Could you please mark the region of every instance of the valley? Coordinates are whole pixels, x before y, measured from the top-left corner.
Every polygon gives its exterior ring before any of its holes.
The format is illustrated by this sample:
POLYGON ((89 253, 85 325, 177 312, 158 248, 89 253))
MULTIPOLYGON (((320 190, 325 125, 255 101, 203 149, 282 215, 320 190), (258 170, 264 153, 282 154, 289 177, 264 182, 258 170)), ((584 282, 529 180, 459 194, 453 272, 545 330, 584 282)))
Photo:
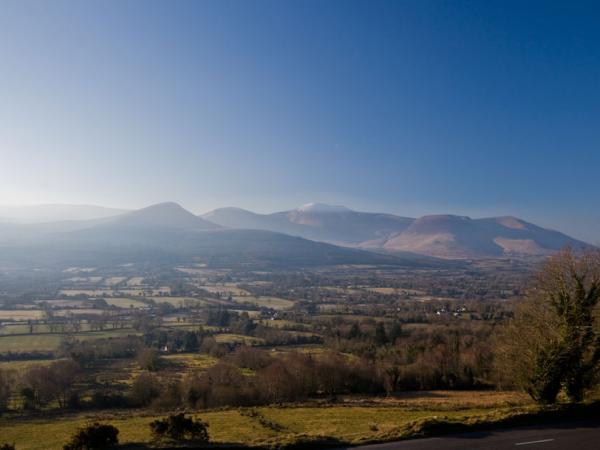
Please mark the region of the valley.
MULTIPOLYGON (((447 425, 492 423, 540 413, 537 406, 498 371, 495 358, 498 332, 509 322, 542 260, 540 254, 515 255, 478 253, 478 258, 465 258, 465 252, 440 258, 420 252, 395 252, 322 242, 269 230, 232 228, 198 217, 172 202, 112 216, 68 223, 15 225, 27 228, 26 234, 4 236, 0 261, 0 395, 2 437, 12 438, 21 450, 43 448, 27 430, 30 423, 50 436, 43 449, 59 449, 77 427, 94 420, 107 420, 120 429, 122 443, 138 446, 155 445, 147 429, 151 422, 179 410, 208 421, 210 442, 227 446, 284 447, 358 444, 411 437, 442 415, 447 425)), ((349 215, 349 209, 319 207, 316 214, 349 215)), ((493 227, 519 228, 522 222, 492 220, 493 227)), ((418 219, 407 225, 406 232, 429 220, 418 219)), ((541 243, 551 232, 536 229, 541 243)), ((437 232, 437 219, 424 228, 437 232)), ((345 237, 344 228, 329 227, 345 237)), ((386 216, 378 220, 403 222, 386 216)), ((456 241, 464 243, 465 236, 457 234, 456 241)), ((311 207, 299 211, 316 213, 311 207)))

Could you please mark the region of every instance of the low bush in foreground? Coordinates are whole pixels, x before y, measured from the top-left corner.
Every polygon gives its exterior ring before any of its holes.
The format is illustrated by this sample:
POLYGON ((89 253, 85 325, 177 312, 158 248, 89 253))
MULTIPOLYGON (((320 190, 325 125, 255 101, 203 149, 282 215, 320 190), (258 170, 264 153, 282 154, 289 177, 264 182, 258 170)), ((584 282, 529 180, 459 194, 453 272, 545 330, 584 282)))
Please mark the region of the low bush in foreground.
POLYGON ((150 423, 151 432, 155 440, 160 441, 190 442, 199 443, 207 443, 209 439, 207 429, 208 425, 201 420, 195 420, 191 417, 187 417, 182 413, 171 415, 163 419, 158 419, 150 423))
POLYGON ((104 450, 113 448, 118 445, 118 438, 119 430, 114 426, 107 424, 102 424, 95 422, 79 429, 73 436, 70 442, 64 445, 63 450, 104 450))

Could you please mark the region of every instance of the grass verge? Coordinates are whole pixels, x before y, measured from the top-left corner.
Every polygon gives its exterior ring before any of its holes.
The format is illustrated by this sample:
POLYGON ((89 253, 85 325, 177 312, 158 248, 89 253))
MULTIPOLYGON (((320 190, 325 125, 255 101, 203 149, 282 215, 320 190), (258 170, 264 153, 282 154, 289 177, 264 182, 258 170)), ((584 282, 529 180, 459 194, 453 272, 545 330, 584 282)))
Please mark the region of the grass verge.
MULTIPOLYGON (((515 407, 463 409, 457 411, 441 410, 417 410, 399 406, 385 407, 343 406, 309 407, 278 406, 216 410, 192 414, 196 417, 208 422, 211 445, 223 448, 283 449, 338 447, 400 440, 422 437, 518 426, 596 418, 600 417, 600 402, 584 404, 541 407, 532 405, 515 407)), ((150 413, 118 411, 110 413, 69 415, 51 418, 5 418, 0 421, 0 441, 14 442, 19 450, 59 450, 76 428, 91 420, 99 420, 116 426, 120 431, 119 437, 124 449, 129 448, 141 449, 152 448, 148 423, 164 415, 150 413)))

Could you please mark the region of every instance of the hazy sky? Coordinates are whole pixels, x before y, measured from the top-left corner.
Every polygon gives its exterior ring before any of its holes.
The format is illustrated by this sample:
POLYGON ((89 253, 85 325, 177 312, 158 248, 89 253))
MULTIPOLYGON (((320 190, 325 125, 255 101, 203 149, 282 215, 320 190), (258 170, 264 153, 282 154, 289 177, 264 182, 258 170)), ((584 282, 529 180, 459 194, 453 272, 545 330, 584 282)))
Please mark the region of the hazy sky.
POLYGON ((0 204, 61 202, 136 207, 171 199, 196 212, 230 204, 260 211, 282 210, 311 201, 341 203, 359 210, 382 210, 407 215, 448 212, 473 215, 512 214, 596 242, 600 241, 600 10, 599 2, 545 1, 306 1, 44 1, 0 1, 0 204))

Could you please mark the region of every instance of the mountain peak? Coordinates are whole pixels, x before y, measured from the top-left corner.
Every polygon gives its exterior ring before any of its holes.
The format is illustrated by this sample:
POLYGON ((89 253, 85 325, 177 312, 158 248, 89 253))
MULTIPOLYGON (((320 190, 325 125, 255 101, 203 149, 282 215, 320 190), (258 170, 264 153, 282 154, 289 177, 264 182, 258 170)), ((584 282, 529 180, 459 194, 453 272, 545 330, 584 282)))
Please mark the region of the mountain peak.
POLYGON ((214 209, 200 215, 202 217, 206 217, 213 216, 220 213, 246 213, 255 214, 248 210, 242 208, 229 206, 230 207, 222 207, 214 209))
POLYGON ((163 202, 155 204, 139 209, 138 211, 160 210, 183 211, 188 211, 177 203, 172 201, 166 201, 168 202, 163 202))
POLYGON ((297 208, 296 211, 307 212, 325 212, 329 213, 340 212, 347 212, 352 210, 344 206, 340 205, 330 205, 328 204, 311 202, 303 205, 297 208))
POLYGON ((212 229, 219 228, 219 226, 201 218, 196 216, 175 202, 165 202, 156 204, 118 216, 112 223, 123 225, 139 227, 150 227, 173 228, 184 229, 188 228, 207 229, 212 229))

